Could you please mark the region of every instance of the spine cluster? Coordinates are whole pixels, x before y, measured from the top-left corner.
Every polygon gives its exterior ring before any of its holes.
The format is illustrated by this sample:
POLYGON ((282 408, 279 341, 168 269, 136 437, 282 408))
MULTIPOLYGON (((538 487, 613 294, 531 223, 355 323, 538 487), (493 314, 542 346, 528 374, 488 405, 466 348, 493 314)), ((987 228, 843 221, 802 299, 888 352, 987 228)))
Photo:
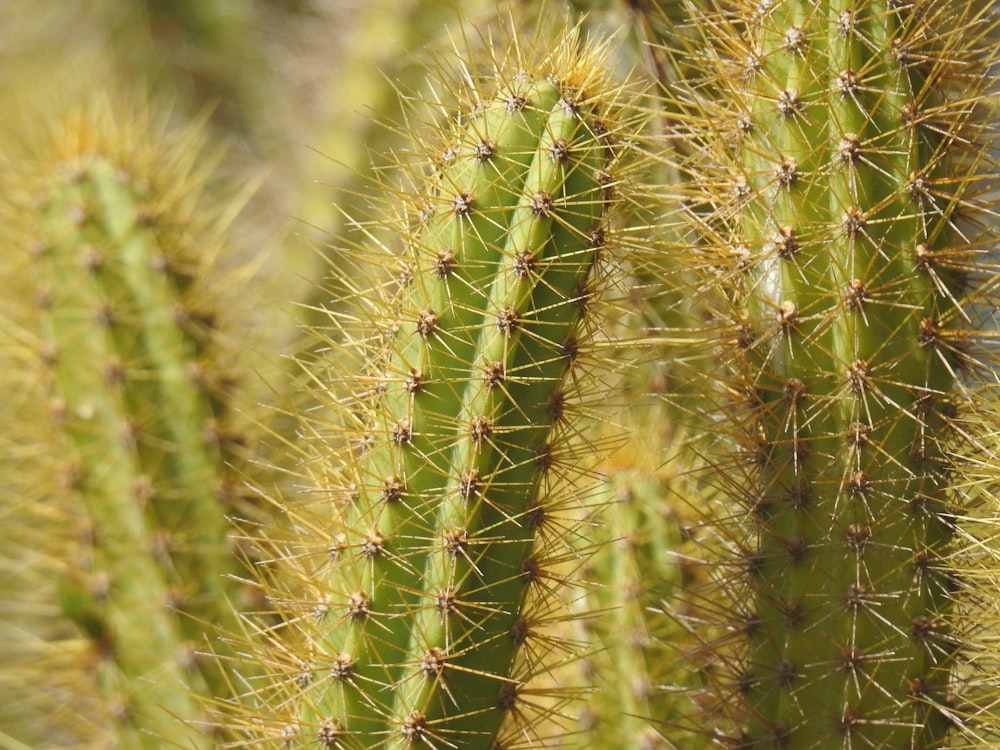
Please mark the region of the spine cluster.
POLYGON ((708 15, 702 26, 714 49, 710 86, 722 106, 707 105, 692 121, 713 120, 709 146, 717 162, 699 175, 713 211, 691 214, 716 262, 712 277, 731 283, 736 334, 731 358, 736 374, 731 422, 743 446, 737 465, 725 467, 729 490, 751 521, 742 539, 745 594, 736 596, 745 646, 726 701, 744 705, 739 748, 939 747, 959 718, 952 706, 951 673, 964 638, 952 624, 961 581, 951 563, 955 530, 969 502, 952 460, 972 379, 993 363, 991 354, 976 345, 977 305, 988 304, 993 273, 980 220, 987 214, 980 192, 987 173, 983 107, 985 25, 975 3, 767 0, 708 15))

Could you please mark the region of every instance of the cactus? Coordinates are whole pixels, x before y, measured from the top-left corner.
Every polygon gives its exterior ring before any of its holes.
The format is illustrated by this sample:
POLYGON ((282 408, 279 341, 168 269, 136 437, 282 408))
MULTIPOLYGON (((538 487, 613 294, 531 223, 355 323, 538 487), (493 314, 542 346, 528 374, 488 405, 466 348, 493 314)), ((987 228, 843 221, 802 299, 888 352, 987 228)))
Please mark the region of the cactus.
MULTIPOLYGON (((237 630, 241 591, 227 513, 254 514, 230 467, 242 450, 231 406, 234 388, 233 352, 227 352, 217 327, 230 325, 233 311, 216 308, 228 295, 209 281, 209 269, 220 268, 221 228, 212 226, 199 203, 206 175, 196 132, 187 132, 153 149, 146 145, 162 128, 147 119, 146 107, 104 103, 73 112, 47 138, 29 140, 29 151, 12 157, 20 191, 4 234, 25 261, 8 292, 20 300, 32 289, 34 306, 23 303, 12 321, 24 328, 23 346, 7 351, 21 358, 15 392, 31 403, 50 404, 50 416, 26 425, 24 441, 32 446, 22 468, 38 517, 62 515, 78 529, 77 550, 57 585, 61 609, 90 643, 95 676, 118 748, 159 747, 166 737, 193 747, 208 747, 203 704, 195 696, 225 694, 229 677, 202 654, 216 648, 207 636, 213 627, 237 630)), ((232 290, 239 287, 249 265, 227 259, 232 290)), ((53 549, 38 532, 32 535, 44 550, 53 549)))
POLYGON ((679 724, 691 711, 684 698, 685 692, 697 684, 698 674, 691 667, 684 649, 694 644, 673 618, 663 616, 660 609, 667 600, 676 608, 688 575, 684 561, 690 541, 685 539, 682 520, 673 506, 678 494, 689 489, 681 477, 657 476, 656 471, 643 471, 636 460, 608 474, 609 489, 614 493, 596 519, 595 528, 583 542, 597 548, 585 569, 594 590, 584 605, 582 643, 594 643, 594 651, 582 663, 588 683, 594 690, 581 709, 579 722, 585 730, 574 747, 668 749, 671 725, 679 724))
MULTIPOLYGON (((187 130, 173 143, 140 112, 93 108, 67 124, 58 105, 33 109, 46 134, 15 145, 1 127, 3 235, 10 252, 0 302, 4 477, 0 482, 0 746, 362 748, 929 748, 997 745, 996 462, 995 278, 990 207, 996 14, 987 0, 723 0, 502 3, 510 28, 473 36, 482 4, 424 0, 352 14, 337 3, 95 2, 82 10, 14 2, 4 35, 5 112, 18 112, 14 89, 44 89, 37 62, 60 53, 88 70, 127 66, 174 90, 174 120, 205 91, 230 92, 209 132, 237 131, 236 163, 271 157, 276 176, 237 231, 272 227, 275 207, 328 230, 326 211, 301 190, 317 167, 285 146, 306 141, 357 172, 362 128, 337 112, 366 111, 369 94, 402 153, 376 156, 373 219, 356 223, 329 258, 329 287, 273 240, 255 260, 223 251, 222 228, 238 211, 206 176, 201 139, 187 130), (270 324, 267 343, 232 325, 234 292, 254 265, 304 276, 311 325, 301 368, 308 392, 286 395, 287 369, 266 364, 279 412, 264 434, 296 455, 267 458, 308 492, 268 488, 239 446, 246 392, 229 378, 237 350, 262 345, 275 360, 294 337, 270 324), (393 37, 421 43, 451 4, 465 55, 451 81, 405 97, 402 116, 376 92, 417 88, 388 61, 383 88, 364 64, 393 37), (234 560, 230 514, 255 549, 259 615, 240 616, 249 576, 234 560), (325 71, 288 30, 311 24, 325 71), (271 494, 278 522, 241 495, 271 494), (328 80, 329 107, 309 101, 328 80), (634 67, 649 85, 622 84, 634 67), (657 370, 651 403, 647 362, 657 370)), ((335 178, 336 217, 350 216, 371 194, 335 178)))
MULTIPOLYGON (((292 666, 289 682, 301 683, 292 745, 358 746, 457 743, 469 748, 493 746, 505 715, 522 718, 531 707, 518 696, 523 684, 550 660, 533 638, 561 581, 555 565, 573 548, 558 537, 574 535, 574 509, 587 503, 586 478, 578 465, 583 435, 582 401, 594 387, 588 368, 598 322, 593 309, 613 252, 615 209, 626 186, 621 161, 629 146, 619 141, 633 126, 621 110, 619 87, 606 79, 606 48, 585 45, 576 31, 566 31, 551 51, 534 59, 519 49, 481 77, 472 78, 471 105, 434 139, 441 152, 428 155, 429 171, 420 166, 414 191, 395 195, 417 217, 402 228, 403 255, 386 261, 399 277, 360 300, 375 325, 336 343, 336 368, 361 356, 367 363, 366 376, 346 378, 353 419, 342 436, 318 438, 312 450, 329 517, 291 515, 311 534, 290 549, 316 549, 329 550, 330 561, 300 571, 306 598, 291 605, 298 632, 277 660, 292 666)), ((335 372, 316 372, 322 388, 338 388, 335 372)))
POLYGON ((976 419, 977 379, 996 370, 995 357, 975 330, 996 302, 984 186, 991 175, 983 104, 993 62, 984 7, 979 3, 767 0, 706 14, 708 80, 703 87, 720 99, 688 110, 693 133, 717 161, 691 167, 709 189, 691 217, 714 261, 710 283, 729 283, 734 298, 731 426, 743 450, 727 471, 729 492, 749 519, 732 538, 742 551, 745 579, 731 590, 745 646, 723 700, 741 728, 732 741, 744 748, 941 747, 953 731, 976 731, 954 702, 953 669, 972 637, 963 621, 963 549, 955 530, 983 501, 967 489, 955 453, 976 431, 962 415, 976 419))
MULTIPOLYGON (((690 601, 686 593, 704 573, 702 566, 689 562, 703 560, 707 552, 702 530, 709 505, 691 447, 706 441, 683 427, 675 399, 682 398, 689 410, 697 389, 675 392, 672 379, 679 371, 672 359, 679 347, 646 338, 634 339, 617 355, 630 366, 613 385, 622 401, 611 430, 629 429, 627 442, 597 467, 602 477, 603 502, 597 504, 579 541, 585 563, 579 574, 588 584, 574 604, 580 614, 575 633, 584 657, 576 666, 589 693, 578 709, 579 734, 566 747, 637 748, 660 750, 671 747, 676 728, 696 710, 689 698, 702 681, 696 654, 700 642, 690 634, 687 619, 697 619, 697 602, 690 601)), ((630 331, 643 330, 645 318, 665 301, 636 295, 636 290, 648 291, 648 282, 632 277, 625 300, 616 307, 622 342, 630 331)))

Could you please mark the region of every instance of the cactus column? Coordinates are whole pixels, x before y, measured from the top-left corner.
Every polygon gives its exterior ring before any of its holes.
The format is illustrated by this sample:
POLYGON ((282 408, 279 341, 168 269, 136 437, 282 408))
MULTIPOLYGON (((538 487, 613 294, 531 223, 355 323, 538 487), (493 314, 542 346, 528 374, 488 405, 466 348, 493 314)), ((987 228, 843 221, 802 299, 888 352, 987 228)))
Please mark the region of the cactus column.
MULTIPOLYGON (((987 70, 977 61, 984 34, 976 3, 764 0, 738 3, 735 15, 715 14, 705 26, 719 54, 712 89, 722 92, 724 114, 712 112, 713 121, 729 128, 713 145, 728 173, 708 179, 723 275, 737 281, 746 304, 739 323, 738 388, 747 398, 738 420, 747 459, 731 486, 755 522, 743 561, 750 589, 739 625, 749 642, 744 668, 734 682, 747 708, 740 748, 928 748, 942 745, 951 724, 949 671, 962 638, 950 625, 957 580, 947 563, 954 523, 948 509, 962 494, 949 479, 949 424, 963 402, 962 380, 981 364, 964 345, 972 338, 962 331, 985 301, 974 287, 985 249, 972 220, 983 176, 978 107, 987 70)), ((703 125, 708 106, 694 120, 703 125)))
MULTIPOLYGON (((223 668, 202 654, 217 647, 209 637, 215 627, 236 633, 241 586, 226 576, 238 573, 227 513, 238 512, 231 468, 239 442, 231 431, 232 378, 218 359, 223 350, 217 328, 229 314, 215 306, 230 293, 205 281, 220 252, 220 233, 205 204, 202 138, 193 130, 166 134, 146 105, 128 105, 108 94, 109 101, 89 102, 52 122, 50 137, 29 139, 25 153, 18 152, 13 172, 22 180, 13 194, 6 232, 25 252, 13 260, 15 311, 10 325, 23 327, 37 344, 16 351, 23 369, 17 384, 23 398, 51 406, 52 422, 15 426, 32 450, 15 481, 27 483, 42 507, 30 509, 40 520, 52 515, 78 525, 79 545, 54 550, 40 523, 34 544, 65 563, 58 590, 62 611, 91 643, 91 666, 104 709, 104 740, 122 748, 160 747, 169 742, 208 748, 214 724, 208 702, 231 691, 223 668)), ((247 261, 232 262, 230 285, 242 285, 247 261)))
POLYGON ((366 353, 370 372, 354 379, 355 396, 344 413, 357 415, 352 448, 318 439, 313 449, 321 483, 338 495, 327 520, 295 516, 324 535, 298 543, 330 549, 331 563, 301 574, 315 598, 298 622, 305 641, 291 663, 302 665, 294 747, 495 747, 505 717, 527 718, 532 711, 519 695, 524 681, 553 661, 534 637, 560 584, 557 562, 573 551, 574 520, 588 500, 585 475, 574 462, 584 424, 577 411, 584 395, 592 392, 594 307, 614 238, 610 215, 624 189, 618 159, 622 152, 616 87, 608 84, 605 53, 585 46, 577 34, 566 30, 551 51, 532 59, 518 52, 475 82, 472 106, 436 138, 439 151, 430 153, 432 172, 416 174, 417 189, 404 200, 416 216, 403 231, 402 275, 388 299, 363 298, 375 324, 345 348, 366 353))

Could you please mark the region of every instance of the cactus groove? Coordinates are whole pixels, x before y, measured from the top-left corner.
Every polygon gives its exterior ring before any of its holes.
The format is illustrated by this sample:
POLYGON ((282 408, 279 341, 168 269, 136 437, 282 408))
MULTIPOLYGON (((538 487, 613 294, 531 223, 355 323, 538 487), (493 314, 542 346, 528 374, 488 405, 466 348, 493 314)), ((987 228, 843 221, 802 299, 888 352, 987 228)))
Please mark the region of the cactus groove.
POLYGON ((374 328, 337 345, 342 352, 362 351, 370 366, 341 411, 353 425, 344 440, 316 440, 320 486, 333 489, 332 515, 323 521, 296 513, 303 525, 332 531, 320 542, 329 549, 329 562, 300 572, 305 590, 315 592, 298 619, 304 650, 285 649, 280 659, 295 666, 301 708, 287 731, 293 746, 364 747, 495 747, 504 718, 524 719, 532 710, 518 695, 525 681, 553 657, 533 641, 562 579, 557 565, 574 547, 558 537, 573 534, 573 511, 588 502, 587 477, 577 466, 584 421, 576 411, 593 386, 590 357, 597 303, 616 233, 611 223, 624 191, 619 128, 624 126, 619 87, 608 82, 606 53, 566 30, 551 50, 530 60, 520 49, 480 78, 470 78, 472 105, 441 132, 428 170, 415 175, 416 189, 403 197, 413 219, 401 230, 404 246, 395 288, 362 300, 376 309, 374 328))
POLYGON ((742 476, 729 485, 755 525, 743 544, 747 594, 738 616, 748 649, 729 689, 744 701, 743 731, 733 740, 740 748, 939 748, 959 718, 951 706, 950 673, 964 639, 953 626, 960 579, 950 564, 956 516, 964 513, 961 479, 951 480, 957 415, 967 408, 968 384, 995 362, 972 330, 979 306, 991 305, 995 273, 985 256, 989 234, 980 190, 989 172, 983 100, 992 57, 981 3, 763 0, 704 15, 701 25, 715 51, 705 91, 716 91, 722 104, 695 112, 692 122, 718 158, 719 172, 701 175, 714 221, 693 216, 700 227, 711 226, 718 260, 714 276, 732 279, 746 305, 736 316, 735 391, 744 394, 732 423, 743 443, 742 476))

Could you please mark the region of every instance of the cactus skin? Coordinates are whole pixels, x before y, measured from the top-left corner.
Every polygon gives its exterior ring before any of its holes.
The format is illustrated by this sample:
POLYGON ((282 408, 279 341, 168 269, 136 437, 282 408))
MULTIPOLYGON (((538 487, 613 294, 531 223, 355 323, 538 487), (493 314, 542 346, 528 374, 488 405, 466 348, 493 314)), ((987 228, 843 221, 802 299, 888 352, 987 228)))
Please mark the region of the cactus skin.
MULTIPOLYGON (((319 487, 334 497, 327 517, 310 518, 298 507, 293 518, 322 534, 318 547, 330 550, 329 561, 300 572, 308 599, 291 605, 303 644, 294 643, 273 660, 293 666, 291 678, 304 687, 287 702, 300 707, 287 734, 292 747, 445 746, 497 748, 504 720, 513 720, 513 733, 532 733, 531 705, 518 696, 526 680, 546 670, 554 655, 535 639, 562 584, 557 567, 573 551, 574 509, 588 503, 587 478, 577 465, 584 422, 576 411, 591 389, 594 308, 615 234, 610 217, 623 189, 617 128, 634 125, 617 119, 619 87, 606 83, 606 50, 585 46, 575 31, 564 29, 550 52, 529 56, 517 45, 510 60, 496 60, 471 91, 472 106, 438 137, 431 172, 414 173, 415 189, 402 193, 407 209, 418 216, 401 229, 405 250, 384 263, 402 268, 397 289, 380 289, 359 301, 376 325, 337 344, 337 363, 364 355, 368 373, 347 378, 343 440, 325 437, 311 447, 319 487)), ((298 542, 299 550, 317 549, 315 534, 298 542)), ((326 389, 344 387, 316 373, 326 389)))
MULTIPOLYGON (((203 652, 220 648, 208 638, 215 627, 234 633, 243 587, 225 577, 239 572, 226 513, 249 513, 227 464, 236 460, 240 441, 231 428, 232 377, 216 358, 224 355, 216 329, 229 313, 214 310, 221 294, 204 281, 218 260, 220 231, 197 205, 206 176, 203 150, 195 131, 166 135, 145 106, 96 98, 52 126, 52 137, 27 139, 27 153, 17 153, 15 167, 21 181, 6 231, 24 249, 25 267, 12 276, 23 287, 9 291, 21 300, 31 288, 35 307, 25 304, 11 316, 37 343, 21 350, 21 397, 52 405, 49 423, 18 426, 34 449, 20 470, 41 479, 52 465, 59 468, 30 493, 38 498, 37 516, 63 514, 78 530, 78 541, 57 586, 60 607, 90 643, 91 666, 107 722, 101 734, 121 748, 162 747, 164 742, 210 748, 207 697, 230 693, 227 676, 203 652)), ((230 281, 238 288, 249 266, 232 265, 230 281)), ((49 547, 38 528, 40 547, 49 547)))
POLYGON ((987 257, 990 234, 980 192, 989 172, 982 100, 992 77, 988 29, 979 2, 738 2, 733 12, 705 13, 704 30, 718 56, 706 63, 716 73, 704 90, 716 90, 722 103, 691 113, 695 133, 720 162, 700 173, 714 216, 691 215, 717 253, 713 277, 733 280, 733 296, 746 302, 734 315, 734 393, 744 394, 730 423, 744 445, 740 466, 719 466, 752 523, 733 535, 744 548, 745 594, 730 592, 741 604, 736 626, 747 641, 743 664, 724 691, 743 698, 742 730, 731 740, 740 748, 942 747, 952 730, 971 730, 952 707, 951 672, 969 630, 954 613, 962 601, 954 525, 978 503, 952 458, 972 429, 954 417, 974 410, 972 383, 996 366, 995 355, 977 344, 973 324, 994 307, 995 270, 987 257))

